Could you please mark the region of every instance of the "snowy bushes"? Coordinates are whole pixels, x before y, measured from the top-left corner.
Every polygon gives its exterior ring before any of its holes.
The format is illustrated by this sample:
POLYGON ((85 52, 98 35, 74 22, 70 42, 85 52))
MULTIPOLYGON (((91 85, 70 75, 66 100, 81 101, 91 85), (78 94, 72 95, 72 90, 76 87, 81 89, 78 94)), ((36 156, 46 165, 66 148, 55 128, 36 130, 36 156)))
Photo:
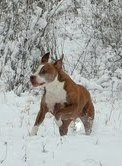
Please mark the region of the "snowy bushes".
POLYGON ((92 25, 94 29, 94 35, 95 39, 100 40, 97 42, 102 41, 102 49, 104 49, 104 50, 109 48, 109 56, 105 55, 108 57, 108 63, 110 63, 109 67, 108 65, 108 70, 110 67, 110 70, 115 71, 118 67, 122 67, 122 28, 122 1, 116 0, 109 3, 108 1, 102 1, 101 3, 94 5, 93 6, 93 23, 92 25))
MULTIPOLYGON (((5 8, 1 8, 1 16, 2 20, 0 28, 0 39, 1 43, 0 47, 1 55, 0 57, 1 61, 1 78, 5 84, 6 91, 7 90, 13 90, 13 89, 18 93, 19 93, 28 89, 29 75, 30 77, 31 72, 35 67, 37 64, 37 60, 41 54, 42 53, 47 50, 47 46, 45 46, 46 41, 47 40, 42 38, 46 36, 45 35, 44 32, 47 25, 46 18, 43 18, 42 9, 37 7, 32 4, 31 3, 28 7, 28 3, 21 1, 16 1, 10 0, 12 1, 6 2, 6 6, 5 10, 2 10, 5 8)), ((1 2, 2 6, 5 6, 4 2, 3 1, 1 2)))
POLYGON ((65 69, 69 74, 74 75, 76 70, 82 77, 91 78, 97 78, 97 79, 107 72, 108 73, 114 73, 118 67, 120 69, 122 64, 121 59, 122 48, 121 46, 122 42, 121 35, 122 31, 120 27, 122 26, 121 17, 121 2, 118 1, 109 3, 104 1, 98 4, 91 4, 91 1, 79 0, 71 0, 65 1, 55 0, 47 1, 37 0, 25 1, 21 0, 13 1, 15 0, 5 1, 0 1, 0 15, 1 19, 0 26, 0 77, 0 86, 4 87, 7 90, 13 90, 19 94, 29 88, 29 77, 31 73, 37 66, 40 56, 44 54, 45 52, 50 51, 54 58, 59 57, 63 52, 65 56, 64 60, 65 62, 65 69))

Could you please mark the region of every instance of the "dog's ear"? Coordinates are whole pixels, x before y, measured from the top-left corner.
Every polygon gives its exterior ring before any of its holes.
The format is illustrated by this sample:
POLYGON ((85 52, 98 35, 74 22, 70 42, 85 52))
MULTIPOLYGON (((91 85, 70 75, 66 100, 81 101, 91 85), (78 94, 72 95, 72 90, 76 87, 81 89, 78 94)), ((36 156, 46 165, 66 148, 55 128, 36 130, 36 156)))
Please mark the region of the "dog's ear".
POLYGON ((50 52, 49 52, 44 55, 43 56, 41 59, 41 64, 44 64, 48 62, 49 58, 50 52))
POLYGON ((57 69, 62 69, 63 63, 64 54, 62 54, 62 57, 53 64, 55 65, 57 69))

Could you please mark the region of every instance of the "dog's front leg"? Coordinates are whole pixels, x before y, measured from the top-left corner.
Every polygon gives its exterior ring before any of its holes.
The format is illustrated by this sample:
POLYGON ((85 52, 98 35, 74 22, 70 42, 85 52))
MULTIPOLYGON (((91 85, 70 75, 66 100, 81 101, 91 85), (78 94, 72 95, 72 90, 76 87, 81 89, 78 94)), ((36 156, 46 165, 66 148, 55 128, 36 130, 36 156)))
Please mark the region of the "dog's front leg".
POLYGON ((72 120, 70 119, 68 120, 62 121, 62 124, 59 128, 59 132, 61 137, 62 136, 67 135, 68 130, 68 126, 69 126, 72 120))
POLYGON ((45 113, 46 114, 48 110, 46 106, 42 104, 41 103, 40 112, 39 110, 38 114, 36 118, 36 120, 34 124, 34 125, 30 134, 32 136, 37 135, 37 134, 39 127, 39 126, 43 121, 45 117, 45 113))

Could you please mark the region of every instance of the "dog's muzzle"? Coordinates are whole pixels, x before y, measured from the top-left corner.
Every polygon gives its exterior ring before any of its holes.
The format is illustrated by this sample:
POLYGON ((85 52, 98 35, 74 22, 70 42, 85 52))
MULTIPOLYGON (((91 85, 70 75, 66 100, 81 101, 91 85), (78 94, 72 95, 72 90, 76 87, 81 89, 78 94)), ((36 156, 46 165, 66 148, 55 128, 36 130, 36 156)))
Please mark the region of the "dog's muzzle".
POLYGON ((30 80, 33 86, 35 87, 40 86, 46 83, 44 82, 38 83, 36 79, 36 76, 35 75, 31 75, 30 78, 30 80))

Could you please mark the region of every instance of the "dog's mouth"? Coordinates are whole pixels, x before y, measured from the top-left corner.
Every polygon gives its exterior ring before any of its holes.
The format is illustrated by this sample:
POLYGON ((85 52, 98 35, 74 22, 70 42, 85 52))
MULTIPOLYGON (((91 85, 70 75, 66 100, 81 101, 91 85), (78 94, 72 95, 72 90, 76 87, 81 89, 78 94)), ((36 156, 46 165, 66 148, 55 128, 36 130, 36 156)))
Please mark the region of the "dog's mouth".
POLYGON ((45 82, 39 83, 35 82, 31 82, 34 88, 35 87, 41 86, 45 84, 45 82))
POLYGON ((43 82, 38 85, 41 86, 45 84, 45 82, 43 82))
POLYGON ((31 75, 33 76, 30 76, 30 81, 33 86, 36 87, 44 85, 46 82, 42 80, 38 81, 37 80, 35 75, 31 75))

